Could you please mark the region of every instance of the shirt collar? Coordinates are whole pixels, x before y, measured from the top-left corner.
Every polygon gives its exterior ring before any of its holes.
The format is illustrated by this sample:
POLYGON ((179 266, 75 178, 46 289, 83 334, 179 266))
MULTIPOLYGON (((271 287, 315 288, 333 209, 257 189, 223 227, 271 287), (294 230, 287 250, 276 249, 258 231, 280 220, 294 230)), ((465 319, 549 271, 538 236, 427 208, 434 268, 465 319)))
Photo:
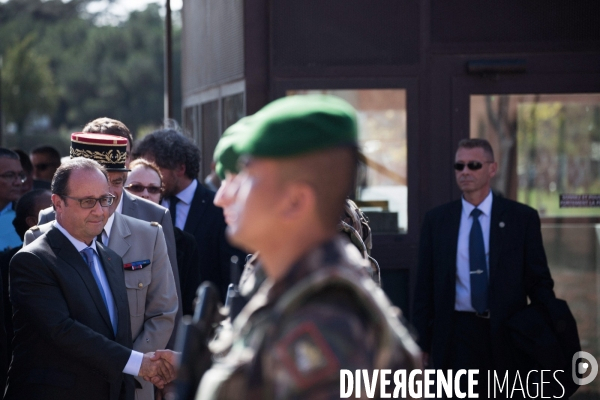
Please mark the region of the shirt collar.
MULTIPOLYGON (((117 204, 117 209, 116 207, 115 212, 122 214, 123 205, 124 199, 123 201, 124 195, 124 191, 123 194, 122 193, 118 206, 117 204)), ((125 189, 122 190, 125 191, 125 189)))
POLYGON ((0 209, 0 215, 12 210, 13 208, 13 202, 9 202, 1 211, 0 209))
POLYGON ((95 252, 97 252, 96 245, 96 241, 92 239, 92 244, 89 246, 85 243, 75 238, 63 227, 62 227, 58 221, 55 221, 55 225, 66 237, 70 242, 74 245, 78 252, 80 252, 86 248, 88 247, 92 248, 95 252))
POLYGON ((111 214, 106 223, 104 227, 104 231, 106 234, 108 239, 109 237, 110 239, 110 235, 112 227, 114 220, 114 214, 115 213, 111 214))
MULTIPOLYGON (((477 207, 483 214, 490 217, 491 215, 493 196, 491 189, 489 193, 486 197, 477 207)), ((462 198, 461 196, 463 213, 469 216, 474 208, 476 208, 474 205, 465 200, 464 195, 462 198)))
POLYGON ((192 201, 196 190, 198 185, 198 182, 195 178, 188 187, 176 194, 176 197, 182 202, 186 204, 191 204, 192 201))

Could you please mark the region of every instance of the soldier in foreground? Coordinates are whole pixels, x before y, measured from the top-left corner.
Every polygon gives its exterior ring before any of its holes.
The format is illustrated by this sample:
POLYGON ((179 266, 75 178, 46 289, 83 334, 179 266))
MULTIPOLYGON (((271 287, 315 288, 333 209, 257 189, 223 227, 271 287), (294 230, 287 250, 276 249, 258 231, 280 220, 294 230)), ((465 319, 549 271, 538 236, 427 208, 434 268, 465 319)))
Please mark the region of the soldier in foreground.
POLYGON ((420 367, 418 348, 398 319, 386 297, 364 270, 362 256, 338 236, 336 226, 343 211, 344 199, 352 188, 356 163, 357 131, 354 109, 345 102, 329 96, 296 96, 275 101, 258 112, 236 139, 235 148, 243 165, 239 174, 232 179, 223 194, 222 202, 228 225, 227 233, 231 243, 252 252, 260 252, 261 264, 267 278, 234 322, 234 343, 231 351, 217 361, 201 380, 197 399, 310 398, 340 398, 340 369, 411 369, 420 367))

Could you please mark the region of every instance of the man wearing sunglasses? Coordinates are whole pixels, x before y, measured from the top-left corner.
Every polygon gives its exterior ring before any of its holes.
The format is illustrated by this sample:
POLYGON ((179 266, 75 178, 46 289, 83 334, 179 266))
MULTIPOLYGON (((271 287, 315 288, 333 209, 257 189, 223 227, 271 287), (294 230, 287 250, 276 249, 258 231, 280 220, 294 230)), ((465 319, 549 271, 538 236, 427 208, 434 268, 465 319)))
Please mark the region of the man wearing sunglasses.
POLYGON ((498 169, 490 143, 482 139, 465 139, 459 143, 455 158, 454 169, 456 181, 463 194, 462 198, 438 207, 426 213, 421 233, 418 276, 414 302, 413 322, 419 333, 419 341, 429 367, 444 370, 479 369, 481 381, 477 387, 481 397, 487 397, 486 370, 513 371, 523 366, 515 362, 515 348, 511 342, 507 325, 508 319, 527 305, 527 297, 532 301, 546 301, 554 298, 553 286, 542 242, 539 217, 536 210, 492 193, 491 181, 498 169))

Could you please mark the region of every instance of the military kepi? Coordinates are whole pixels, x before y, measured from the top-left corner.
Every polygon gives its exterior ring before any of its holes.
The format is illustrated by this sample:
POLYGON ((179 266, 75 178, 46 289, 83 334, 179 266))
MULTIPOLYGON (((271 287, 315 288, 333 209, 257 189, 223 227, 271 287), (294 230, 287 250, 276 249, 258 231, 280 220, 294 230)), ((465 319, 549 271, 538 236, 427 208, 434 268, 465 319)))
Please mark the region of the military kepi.
POLYGON ((78 132, 71 134, 71 143, 70 154, 71 158, 82 157, 95 160, 102 165, 109 171, 131 171, 125 167, 126 157, 127 139, 122 137, 111 135, 92 133, 86 133, 78 132))
POLYGON ((244 127, 242 133, 237 134, 233 145, 236 153, 241 155, 246 154, 257 157, 276 158, 281 158, 294 156, 335 147, 350 146, 356 146, 358 133, 355 109, 341 98, 329 95, 296 95, 279 99, 272 102, 252 116, 252 122, 244 127))

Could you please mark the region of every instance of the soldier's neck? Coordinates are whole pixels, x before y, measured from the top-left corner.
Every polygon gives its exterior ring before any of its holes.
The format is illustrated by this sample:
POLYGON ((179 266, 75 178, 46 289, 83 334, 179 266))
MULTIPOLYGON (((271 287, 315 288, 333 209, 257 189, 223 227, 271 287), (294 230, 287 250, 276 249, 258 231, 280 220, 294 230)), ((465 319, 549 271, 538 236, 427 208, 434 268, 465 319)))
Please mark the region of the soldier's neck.
POLYGON ((308 235, 301 233, 280 241, 275 245, 267 249, 259 249, 261 262, 265 272, 270 279, 277 281, 284 277, 292 266, 298 260, 305 254, 319 245, 329 240, 336 234, 335 231, 331 232, 313 232, 308 235))

